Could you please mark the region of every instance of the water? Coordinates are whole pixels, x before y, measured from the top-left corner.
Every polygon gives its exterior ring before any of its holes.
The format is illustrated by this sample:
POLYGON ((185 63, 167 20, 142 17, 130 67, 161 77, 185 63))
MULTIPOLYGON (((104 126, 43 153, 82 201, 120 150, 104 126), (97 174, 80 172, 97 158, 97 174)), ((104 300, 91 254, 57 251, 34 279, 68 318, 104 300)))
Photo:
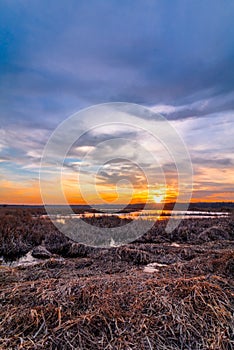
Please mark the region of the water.
POLYGON ((149 220, 156 220, 154 219, 164 220, 168 219, 172 216, 175 219, 182 219, 180 218, 186 219, 201 218, 199 219, 206 218, 212 218, 227 217, 229 214, 225 212, 215 212, 193 211, 178 211, 162 210, 164 211, 156 210, 146 210, 139 213, 135 212, 124 214, 118 215, 122 218, 126 218, 135 219, 139 217, 139 218, 149 220))
MULTIPOLYGON (((98 217, 107 216, 111 217, 112 216, 116 216, 122 219, 130 219, 134 220, 136 219, 151 220, 155 221, 156 220, 168 220, 171 216, 175 219, 200 219, 207 218, 211 219, 216 218, 224 218, 229 216, 229 212, 221 212, 199 211, 180 211, 162 210, 151 210, 135 211, 127 213, 115 213, 103 210, 103 213, 93 213, 87 212, 80 214, 63 215, 61 214, 51 215, 51 218, 55 219, 58 222, 64 224, 66 219, 77 218, 83 218, 98 217)), ((47 218, 47 215, 42 216, 47 218)))

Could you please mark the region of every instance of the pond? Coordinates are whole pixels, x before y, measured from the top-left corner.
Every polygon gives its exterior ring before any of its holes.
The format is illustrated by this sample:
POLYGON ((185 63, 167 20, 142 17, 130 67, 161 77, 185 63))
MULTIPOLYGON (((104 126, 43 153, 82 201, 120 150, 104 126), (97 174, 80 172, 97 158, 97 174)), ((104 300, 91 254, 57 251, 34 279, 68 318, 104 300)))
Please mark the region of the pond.
MULTIPOLYGON (((162 210, 150 210, 134 211, 126 213, 119 213, 107 211, 106 212, 104 208, 102 213, 94 213, 86 212, 81 214, 61 215, 63 214, 50 215, 52 219, 57 221, 61 223, 64 223, 66 219, 74 218, 75 219, 80 218, 101 217, 106 216, 110 217, 112 216, 116 216, 122 219, 129 219, 136 220, 134 219, 151 220, 168 220, 171 216, 175 219, 199 219, 210 218, 208 219, 217 218, 224 218, 230 215, 228 212, 222 212, 200 211, 180 211, 162 210)), ((48 217, 47 215, 43 215, 44 218, 48 217)))

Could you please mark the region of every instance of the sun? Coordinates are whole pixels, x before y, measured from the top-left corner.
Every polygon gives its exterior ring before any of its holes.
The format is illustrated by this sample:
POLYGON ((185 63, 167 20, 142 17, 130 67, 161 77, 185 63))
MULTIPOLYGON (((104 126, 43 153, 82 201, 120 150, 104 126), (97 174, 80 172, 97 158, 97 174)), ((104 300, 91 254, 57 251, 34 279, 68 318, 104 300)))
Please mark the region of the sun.
POLYGON ((158 194, 160 195, 153 195, 153 199, 155 203, 161 203, 163 201, 164 197, 164 195, 162 194, 158 194))

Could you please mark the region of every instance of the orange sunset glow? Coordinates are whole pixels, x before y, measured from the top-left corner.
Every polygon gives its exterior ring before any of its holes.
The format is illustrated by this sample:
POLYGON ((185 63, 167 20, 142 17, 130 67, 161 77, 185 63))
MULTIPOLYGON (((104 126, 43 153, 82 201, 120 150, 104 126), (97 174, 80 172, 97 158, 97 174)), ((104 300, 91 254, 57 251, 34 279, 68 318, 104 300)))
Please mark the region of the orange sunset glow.
MULTIPOLYGON (((147 203, 166 203, 176 201, 178 194, 178 190, 177 186, 168 186, 165 188, 156 189, 158 188, 148 190, 147 187, 137 188, 136 190, 128 189, 116 189, 115 184, 97 187, 97 193, 94 195, 86 189, 86 201, 81 195, 78 184, 74 184, 73 178, 65 180, 67 181, 63 184, 63 188, 66 199, 70 204, 85 204, 89 203, 100 204, 106 203, 108 204, 147 203)), ((231 192, 225 191, 226 190, 216 193, 217 189, 216 185, 212 186, 208 183, 210 178, 214 179, 223 187, 225 182, 230 183, 234 177, 234 171, 230 172, 224 172, 221 170, 203 169, 203 174, 194 178, 194 184, 192 202, 204 201, 205 202, 220 201, 224 202, 233 200, 231 192), (209 192, 213 190, 213 194, 209 192)), ((0 181, 1 189, 1 202, 7 204, 42 204, 39 182, 36 180, 22 183, 13 181, 2 180, 0 181)), ((54 193, 54 182, 48 182, 47 187, 51 197, 51 203, 57 203, 56 193, 54 193)))

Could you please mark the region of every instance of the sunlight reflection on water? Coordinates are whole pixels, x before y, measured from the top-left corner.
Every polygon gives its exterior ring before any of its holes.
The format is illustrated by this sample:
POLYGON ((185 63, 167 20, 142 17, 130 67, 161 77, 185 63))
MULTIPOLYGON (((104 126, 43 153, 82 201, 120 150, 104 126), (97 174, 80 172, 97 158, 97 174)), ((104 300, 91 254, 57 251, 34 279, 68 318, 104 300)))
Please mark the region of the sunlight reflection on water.
MULTIPOLYGON (((95 218, 102 217, 107 217, 116 216, 122 219, 129 219, 134 220, 138 219, 145 220, 168 220, 171 216, 175 219, 194 219, 213 218, 228 217, 230 213, 226 212, 221 212, 199 211, 175 211, 165 210, 161 211, 161 210, 144 210, 142 211, 137 211, 126 213, 106 212, 98 213, 94 213, 86 212, 81 214, 63 215, 55 214, 52 218, 61 224, 65 224, 66 219, 88 218, 97 217, 95 218)), ((48 217, 47 215, 43 215, 44 218, 48 217)))

